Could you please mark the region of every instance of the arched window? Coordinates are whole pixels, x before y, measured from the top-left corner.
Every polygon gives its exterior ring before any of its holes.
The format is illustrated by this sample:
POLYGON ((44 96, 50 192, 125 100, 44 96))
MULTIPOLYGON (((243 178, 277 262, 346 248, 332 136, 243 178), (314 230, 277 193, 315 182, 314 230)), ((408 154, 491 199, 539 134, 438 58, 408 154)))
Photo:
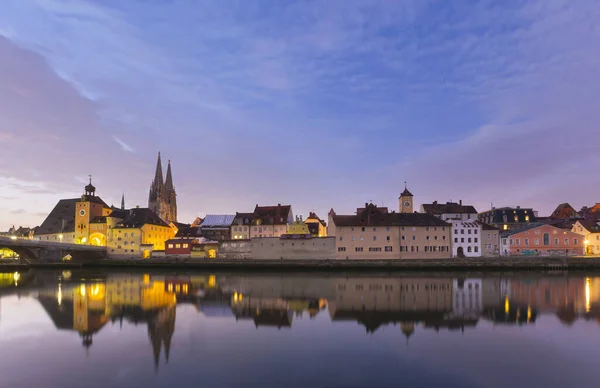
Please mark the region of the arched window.
POLYGON ((467 249, 468 252, 471 252, 472 250, 473 249, 469 246, 467 249))
POLYGON ((544 233, 543 238, 543 245, 550 245, 550 238, 548 233, 544 233))

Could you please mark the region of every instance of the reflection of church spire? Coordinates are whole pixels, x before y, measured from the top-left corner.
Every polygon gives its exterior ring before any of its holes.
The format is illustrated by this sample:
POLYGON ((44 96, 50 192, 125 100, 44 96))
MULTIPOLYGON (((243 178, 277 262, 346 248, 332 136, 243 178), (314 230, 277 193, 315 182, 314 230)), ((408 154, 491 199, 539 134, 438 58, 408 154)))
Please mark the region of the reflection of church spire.
POLYGON ((155 370, 157 371, 160 363, 160 354, 163 343, 165 348, 165 360, 168 364, 171 342, 175 326, 175 307, 168 307, 158 312, 156 316, 148 322, 148 333, 152 346, 155 366, 155 370))

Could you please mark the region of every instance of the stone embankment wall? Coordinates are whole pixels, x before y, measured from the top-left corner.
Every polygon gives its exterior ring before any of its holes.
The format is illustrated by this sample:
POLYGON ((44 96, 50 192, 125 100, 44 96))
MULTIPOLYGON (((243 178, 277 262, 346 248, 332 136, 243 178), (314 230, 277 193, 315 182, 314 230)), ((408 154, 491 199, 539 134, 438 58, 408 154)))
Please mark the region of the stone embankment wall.
POLYGON ((223 243, 220 247, 217 258, 222 259, 228 259, 241 260, 245 259, 262 260, 323 260, 335 258, 335 237, 322 237, 324 238, 300 239, 291 239, 287 240, 278 238, 258 238, 250 240, 242 240, 223 243))

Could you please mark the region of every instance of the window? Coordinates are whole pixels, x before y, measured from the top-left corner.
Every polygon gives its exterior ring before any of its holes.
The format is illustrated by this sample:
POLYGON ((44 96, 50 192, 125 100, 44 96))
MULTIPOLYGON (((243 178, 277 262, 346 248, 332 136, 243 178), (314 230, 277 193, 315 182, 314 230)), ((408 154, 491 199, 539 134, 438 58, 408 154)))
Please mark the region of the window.
POLYGON ((478 230, 476 229, 474 229, 473 233, 476 234, 478 234, 478 230))
POLYGON ((353 235, 351 238, 352 241, 355 241, 355 237, 353 235))
POLYGON ((412 238, 412 240, 416 240, 416 236, 413 235, 412 238))
POLYGON ((559 240, 560 239, 556 238, 554 240, 554 245, 559 245, 559 240))
POLYGON ((426 231, 429 231, 431 229, 428 227, 426 227, 426 231))
POLYGON ((461 234, 464 234, 464 229, 461 229, 461 234))
POLYGON ((390 226, 386 227, 386 231, 390 232, 388 231, 390 231, 390 227, 388 227, 390 226))
POLYGON ((365 227, 362 227, 361 230, 363 233, 365 231, 365 227))
POLYGON ((363 241, 364 240, 363 236, 361 236, 359 237, 360 241, 363 241))
POLYGON ((343 241, 343 237, 341 236, 340 235, 339 241, 343 241))
POLYGON ((382 250, 382 248, 380 247, 369 247, 369 252, 381 252, 382 250))
MULTIPOLYGON (((387 236, 386 239, 386 241, 390 241, 390 236, 387 236)), ((403 237, 404 237, 404 236, 403 235, 403 237)))
POLYGON ((477 253, 478 253, 478 246, 475 246, 474 248, 474 252, 477 253))
POLYGON ((355 247, 355 252, 363 252, 363 247, 355 247))
POLYGON ((567 238, 565 238, 564 243, 565 245, 569 245, 569 239, 567 238))
POLYGON ((525 239, 524 240, 524 245, 528 246, 529 244, 529 239, 527 238, 525 239))
POLYGON ((127 240, 126 242, 125 240, 124 245, 127 246, 128 244, 127 240))
POLYGON ((458 238, 455 238, 454 241, 456 243, 458 243, 458 238))
POLYGON ((181 247, 181 244, 175 244, 175 248, 178 249, 182 248, 181 247))
POLYGON ((544 233, 543 236, 543 245, 547 246, 548 245, 550 244, 550 238, 548 233, 544 233))
POLYGON ((540 231, 539 230, 535 230, 535 234, 538 235, 540 234, 540 231))
POLYGON ((376 241, 377 240, 377 236, 373 236, 373 241, 376 241))
POLYGON ((468 229, 468 234, 471 234, 472 233, 471 229, 468 229))
POLYGON ((385 246, 385 252, 392 252, 392 246, 385 246))
POLYGON ((168 248, 173 248, 173 244, 171 242, 169 245, 168 243, 168 248))
POLYGON ((573 239, 573 244, 576 245, 578 245, 578 239, 576 238, 573 239))
POLYGON ((514 243, 513 239, 509 239, 509 245, 514 245, 514 243))
POLYGON ((461 243, 464 243, 465 241, 465 239, 463 238, 461 238, 461 243))
POLYGON ((534 243, 536 246, 539 245, 539 239, 535 238, 537 239, 534 239, 534 243))
POLYGON ((438 240, 438 236, 434 236, 434 240, 438 240))
POLYGON ((472 250, 471 246, 468 246, 467 248, 467 252, 470 252, 468 253, 472 252, 472 250))
POLYGON ((516 245, 520 245, 520 239, 515 239, 515 243, 516 245))
POLYGON ((128 237, 128 233, 126 233, 125 232, 124 237, 128 237))
MULTIPOLYGON (((185 243, 183 244, 183 248, 188 248, 189 246, 189 244, 185 243)), ((234 245, 235 247, 235 244, 234 245)))
POLYGON ((346 247, 338 247, 338 252, 344 252, 346 251, 346 247))
POLYGON ((458 229, 454 229, 454 234, 458 234, 458 229))
POLYGON ((470 238, 468 238, 468 243, 471 243, 472 241, 472 239, 470 238))

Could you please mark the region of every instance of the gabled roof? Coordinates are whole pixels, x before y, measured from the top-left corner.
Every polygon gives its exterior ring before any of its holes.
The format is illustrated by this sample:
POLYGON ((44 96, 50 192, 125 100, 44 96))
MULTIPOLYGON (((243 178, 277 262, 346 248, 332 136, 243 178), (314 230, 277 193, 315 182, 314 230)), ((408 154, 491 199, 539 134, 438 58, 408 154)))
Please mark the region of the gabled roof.
POLYGON ((401 197, 406 197, 408 196, 413 197, 412 193, 411 193, 406 187, 402 193, 401 192, 401 197))
POLYGON ((236 216, 234 215, 206 215, 201 225, 201 228, 212 227, 230 227, 232 224, 236 216))
POLYGON ((289 218, 291 213, 291 205, 264 206, 260 206, 256 205, 253 219, 261 219, 263 224, 270 224, 274 225, 287 224, 289 218))
POLYGON ((572 206, 568 203, 560 203, 551 215, 550 218, 555 219, 575 218, 579 218, 580 216, 572 206))
POLYGON ((309 215, 305 221, 307 224, 309 219, 314 219, 318 220, 318 221, 321 225, 326 226, 326 222, 324 220, 320 219, 316 213, 312 212, 310 212, 309 215))
POLYGON ((600 226, 597 221, 586 219, 576 221, 578 222, 589 232, 596 233, 600 232, 600 226))
POLYGON ((452 202, 448 202, 444 204, 437 203, 437 201, 431 204, 422 204, 423 210, 426 213, 435 215, 448 214, 477 214, 477 210, 473 206, 469 205, 464 205, 457 203, 452 202))
POLYGON ((36 235, 63 233, 70 233, 75 231, 75 212, 76 204, 81 198, 76 198, 74 199, 63 199, 58 202, 36 232, 36 235))
POLYGON ((154 212, 148 208, 134 208, 128 210, 128 213, 124 219, 117 224, 117 227, 122 228, 140 228, 147 224, 169 227, 169 225, 164 221, 154 212))
POLYGON ((450 226, 450 224, 430 214, 414 213, 389 213, 382 211, 375 204, 367 204, 366 208, 359 208, 356 215, 338 215, 332 216, 333 221, 336 226, 424 226, 450 226))
POLYGON ((89 222, 92 224, 105 224, 106 222, 106 216, 96 216, 89 222))

